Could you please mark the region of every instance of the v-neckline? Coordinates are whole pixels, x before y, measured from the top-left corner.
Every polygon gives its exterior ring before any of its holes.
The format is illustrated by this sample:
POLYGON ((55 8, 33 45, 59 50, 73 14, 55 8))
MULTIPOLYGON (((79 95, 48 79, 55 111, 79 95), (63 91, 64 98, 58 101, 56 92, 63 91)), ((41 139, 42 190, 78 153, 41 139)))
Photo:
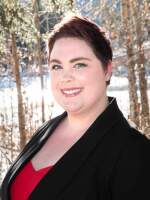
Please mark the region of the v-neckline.
POLYGON ((35 168, 31 160, 30 159, 29 163, 33 171, 38 173, 39 172, 43 171, 44 169, 44 171, 47 170, 51 169, 53 166, 54 165, 47 166, 37 169, 35 168))

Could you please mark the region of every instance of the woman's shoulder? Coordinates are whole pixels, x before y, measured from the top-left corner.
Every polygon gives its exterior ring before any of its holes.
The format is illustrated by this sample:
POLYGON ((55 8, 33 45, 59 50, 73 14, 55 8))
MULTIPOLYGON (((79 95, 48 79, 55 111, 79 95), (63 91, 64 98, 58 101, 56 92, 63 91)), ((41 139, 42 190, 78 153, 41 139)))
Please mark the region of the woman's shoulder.
POLYGON ((111 142, 115 143, 113 144, 115 150, 121 153, 118 153, 121 155, 120 158, 122 157, 125 162, 130 158, 134 160, 136 159, 140 161, 140 160, 144 159, 148 160, 148 158, 150 155, 150 141, 142 132, 131 126, 125 118, 122 118, 122 120, 116 124, 116 125, 113 130, 113 133, 111 138, 111 142))
POLYGON ((120 120, 118 120, 118 121, 115 127, 114 126, 114 131, 112 132, 116 132, 116 137, 120 137, 121 138, 123 143, 126 143, 126 145, 144 145, 144 144, 149 146, 150 144, 150 139, 148 139, 144 133, 133 126, 132 125, 124 116, 121 116, 120 120))
POLYGON ((57 116, 53 117, 46 121, 38 128, 37 129, 33 135, 33 136, 38 134, 43 130, 47 129, 49 127, 54 123, 57 123, 58 122, 66 116, 66 112, 63 113, 57 116))
POLYGON ((121 139, 119 140, 121 144, 120 143, 121 149, 121 154, 120 158, 122 162, 122 163, 131 165, 134 163, 138 164, 139 166, 142 165, 146 165, 143 163, 147 163, 147 166, 148 164, 150 168, 150 158, 149 160, 150 152, 150 140, 140 131, 133 127, 126 121, 126 125, 122 127, 122 133, 121 131, 118 135, 121 139))
MULTIPOLYGON (((126 142, 129 148, 131 145, 131 148, 142 148, 143 150, 143 147, 148 148, 149 148, 149 151, 150 149, 150 141, 146 136, 144 133, 129 125, 128 132, 127 130, 126 137, 126 142)), ((150 151, 149 152, 150 155, 150 151)))
POLYGON ((57 125, 66 115, 65 111, 64 113, 61 114, 55 117, 50 119, 45 122, 38 128, 37 129, 33 134, 32 136, 25 146, 23 150, 24 151, 34 144, 38 142, 39 144, 43 143, 41 142, 47 139, 45 138, 48 138, 49 134, 53 132, 52 131, 57 125))
POLYGON ((139 131, 134 128, 131 128, 130 133, 129 131, 129 136, 128 136, 129 138, 127 142, 128 150, 128 154, 130 154, 132 156, 138 157, 136 158, 141 160, 140 161, 148 160, 147 161, 147 165, 149 162, 149 168, 150 166, 150 158, 149 160, 150 154, 150 140, 145 136, 147 135, 143 135, 145 134, 139 131))

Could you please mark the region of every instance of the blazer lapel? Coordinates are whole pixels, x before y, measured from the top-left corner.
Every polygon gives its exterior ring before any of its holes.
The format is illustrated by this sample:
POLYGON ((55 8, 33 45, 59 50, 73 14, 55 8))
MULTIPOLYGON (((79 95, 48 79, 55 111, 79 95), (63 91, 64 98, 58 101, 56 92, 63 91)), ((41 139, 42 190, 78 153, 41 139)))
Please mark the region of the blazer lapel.
POLYGON ((73 178, 73 177, 89 156, 90 152, 95 148, 97 144, 101 142, 101 141, 104 136, 119 119, 122 114, 118 108, 117 104, 115 99, 111 99, 111 101, 109 105, 106 109, 95 121, 89 128, 81 138, 70 148, 47 174, 40 182, 32 193, 29 199, 34 200, 42 197, 45 200, 50 198, 54 200, 60 196, 58 195, 61 195, 65 188, 70 182, 73 178))

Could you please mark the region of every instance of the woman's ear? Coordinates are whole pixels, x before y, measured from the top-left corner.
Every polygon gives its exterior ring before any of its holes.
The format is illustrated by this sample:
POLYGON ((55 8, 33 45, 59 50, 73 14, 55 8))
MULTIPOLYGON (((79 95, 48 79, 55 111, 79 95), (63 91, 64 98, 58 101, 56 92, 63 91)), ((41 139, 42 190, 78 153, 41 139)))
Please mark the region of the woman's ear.
POLYGON ((112 62, 111 59, 108 63, 106 71, 106 81, 110 81, 112 74, 112 62))

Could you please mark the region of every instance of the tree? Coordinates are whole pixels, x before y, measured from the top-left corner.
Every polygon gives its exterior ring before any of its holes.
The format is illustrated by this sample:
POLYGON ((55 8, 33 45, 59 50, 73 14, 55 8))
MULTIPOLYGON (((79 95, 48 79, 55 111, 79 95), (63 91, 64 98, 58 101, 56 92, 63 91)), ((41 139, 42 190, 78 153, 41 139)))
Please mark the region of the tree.
POLYGON ((25 116, 23 102, 22 89, 21 85, 20 66, 20 52, 17 43, 23 43, 26 38, 30 38, 28 34, 33 31, 33 27, 31 25, 31 20, 29 20, 29 10, 22 5, 20 4, 18 0, 2 0, 0 3, 0 7, 1 11, 0 20, 1 38, 5 42, 4 37, 6 37, 7 41, 10 45, 9 44, 10 49, 10 53, 12 62, 13 72, 16 83, 17 92, 18 100, 18 120, 19 124, 20 142, 20 148, 21 150, 24 146, 26 142, 25 118, 25 116), (27 30, 29 31, 28 33, 27 30))
POLYGON ((145 38, 144 29, 144 24, 145 18, 143 21, 143 16, 145 16, 145 13, 142 11, 144 10, 141 1, 137 0, 130 0, 130 6, 132 10, 133 17, 134 23, 135 32, 136 36, 137 56, 137 67, 139 83, 140 99, 140 105, 141 109, 140 116, 141 120, 140 127, 143 131, 147 130, 145 129, 150 126, 149 110, 149 106, 147 92, 147 85, 145 67, 145 60, 144 49, 144 45, 143 43, 145 38))
POLYGON ((39 14, 41 7, 41 1, 39 0, 34 0, 33 3, 34 17, 34 21, 37 32, 36 37, 37 41, 35 45, 36 45, 37 52, 37 56, 39 69, 41 82, 41 104, 42 122, 46 121, 45 120, 45 110, 44 97, 43 93, 44 89, 44 80, 43 76, 42 59, 41 42, 42 36, 41 38, 40 29, 40 21, 39 14))
POLYGON ((137 126, 138 128, 139 124, 139 105, 137 91, 136 79, 135 68, 135 60, 134 43, 132 25, 131 21, 132 17, 130 7, 129 0, 122 0, 122 18, 124 30, 125 30, 126 44, 127 51, 128 61, 127 65, 128 69, 129 90, 130 108, 130 118, 137 126))
MULTIPOLYGON (((131 99, 130 99, 132 104, 132 101, 134 106, 133 109, 134 113, 133 117, 131 114, 131 120, 135 122, 136 123, 138 128, 142 130, 146 135, 146 129, 150 126, 149 109, 148 99, 147 92, 147 85, 145 69, 145 65, 144 46, 145 36, 144 23, 146 19, 142 17, 146 15, 143 11, 143 5, 141 1, 135 0, 130 0, 126 1, 122 0, 123 20, 124 28, 126 35, 127 53, 129 61, 133 62, 133 64, 128 66, 129 72, 129 93, 133 94, 135 97, 133 102, 133 98, 131 99), (137 90, 138 88, 141 95, 137 95, 137 90), (130 85, 130 79, 134 80, 134 82, 133 83, 132 81, 130 85), (136 85, 137 89, 133 86, 136 85)), ((131 112, 131 107, 130 110, 131 112)))

